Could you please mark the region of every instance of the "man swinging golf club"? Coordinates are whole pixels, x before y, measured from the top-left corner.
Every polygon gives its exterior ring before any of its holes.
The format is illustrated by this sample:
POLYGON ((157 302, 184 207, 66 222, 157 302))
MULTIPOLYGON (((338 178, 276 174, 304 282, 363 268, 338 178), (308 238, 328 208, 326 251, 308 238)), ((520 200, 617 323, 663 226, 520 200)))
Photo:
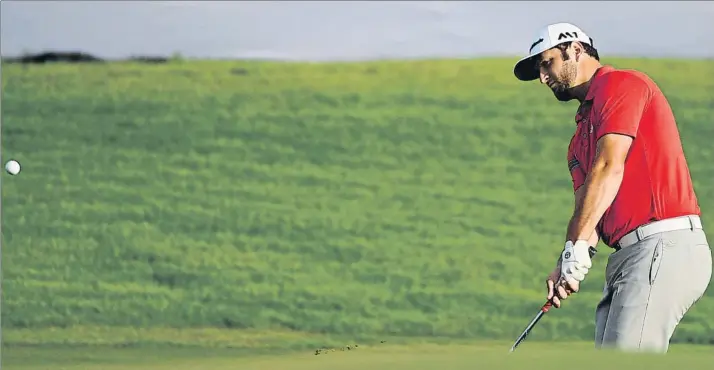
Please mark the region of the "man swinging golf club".
POLYGON ((700 212, 673 113, 663 93, 647 75, 639 71, 618 69, 601 64, 592 39, 582 30, 569 22, 547 25, 531 41, 529 54, 515 65, 514 74, 521 81, 538 80, 549 87, 557 100, 564 102, 576 99, 580 104, 575 116, 575 131, 568 148, 567 163, 573 184, 575 208, 567 228, 564 248, 554 270, 547 278, 547 297, 557 309, 569 295, 577 291, 592 265, 588 250, 600 240, 615 251, 608 258, 603 296, 595 311, 596 328, 595 339, 597 348, 607 347, 623 350, 666 352, 673 332, 684 315, 707 289, 712 275, 712 254, 700 218, 700 212))

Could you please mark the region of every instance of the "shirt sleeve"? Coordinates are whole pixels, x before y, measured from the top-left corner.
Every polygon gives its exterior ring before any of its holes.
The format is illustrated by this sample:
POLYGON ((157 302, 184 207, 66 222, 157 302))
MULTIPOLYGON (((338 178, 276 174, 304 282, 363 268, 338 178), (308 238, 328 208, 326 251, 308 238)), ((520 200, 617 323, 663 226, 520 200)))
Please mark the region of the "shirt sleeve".
POLYGON ((586 176, 584 171, 583 166, 577 158, 575 154, 576 136, 579 135, 577 129, 576 132, 569 144, 567 154, 567 160, 568 168, 571 178, 573 187, 573 191, 577 191, 578 188, 584 184, 586 176))
POLYGON ((608 78, 594 102, 594 107, 596 114, 596 142, 604 135, 614 133, 636 137, 641 119, 651 95, 649 85, 642 79, 633 75, 623 75, 619 74, 608 78))
POLYGON ((571 176, 573 187, 573 191, 577 191, 578 188, 584 184, 586 176, 584 171, 580 163, 577 158, 576 158, 571 154, 569 154, 568 159, 568 168, 571 176))

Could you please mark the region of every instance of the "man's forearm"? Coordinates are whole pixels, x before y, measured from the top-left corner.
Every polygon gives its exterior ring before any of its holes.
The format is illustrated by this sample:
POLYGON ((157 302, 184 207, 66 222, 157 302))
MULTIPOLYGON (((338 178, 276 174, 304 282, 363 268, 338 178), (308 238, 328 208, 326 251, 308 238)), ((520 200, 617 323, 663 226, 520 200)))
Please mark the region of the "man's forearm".
POLYGON ((597 247, 596 246, 599 241, 599 237, 596 231, 593 231, 590 238, 588 240, 588 245, 593 247, 597 247))
POLYGON ((566 238, 571 241, 582 240, 591 240, 597 224, 604 213, 611 204, 616 196, 623 178, 623 167, 610 165, 606 163, 602 163, 595 166, 588 176, 584 185, 584 193, 582 197, 576 201, 575 211, 569 223, 566 238))

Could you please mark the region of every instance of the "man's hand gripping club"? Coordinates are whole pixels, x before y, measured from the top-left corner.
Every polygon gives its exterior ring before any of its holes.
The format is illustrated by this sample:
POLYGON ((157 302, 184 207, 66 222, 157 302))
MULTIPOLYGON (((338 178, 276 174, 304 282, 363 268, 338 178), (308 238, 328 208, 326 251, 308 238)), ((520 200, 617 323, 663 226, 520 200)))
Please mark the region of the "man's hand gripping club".
POLYGON ((574 243, 570 241, 566 242, 560 259, 554 271, 547 278, 548 294, 547 299, 551 301, 556 308, 560 308, 560 299, 566 299, 571 294, 579 291, 580 282, 583 281, 592 266, 592 258, 595 252, 594 248, 590 247, 588 241, 583 240, 579 240, 574 243))

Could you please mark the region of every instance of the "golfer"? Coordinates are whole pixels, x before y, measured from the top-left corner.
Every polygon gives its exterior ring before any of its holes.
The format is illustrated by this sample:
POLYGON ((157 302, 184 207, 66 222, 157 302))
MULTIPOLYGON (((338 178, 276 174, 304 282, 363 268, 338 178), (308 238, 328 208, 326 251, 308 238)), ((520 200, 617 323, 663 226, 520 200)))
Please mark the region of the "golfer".
POLYGON ((538 80, 549 87, 556 99, 562 102, 577 100, 580 105, 575 115, 574 132, 567 153, 567 167, 572 178, 575 202, 574 211, 567 228, 564 248, 554 270, 547 278, 548 297, 557 308, 572 293, 577 292, 591 265, 588 249, 600 241, 614 249, 607 261, 605 286, 602 298, 595 311, 596 347, 622 350, 667 352, 672 334, 685 313, 702 297, 709 284, 712 273, 712 254, 700 220, 700 212, 673 113, 663 93, 647 75, 639 71, 618 69, 601 64, 592 40, 583 30, 569 23, 557 23, 544 27, 531 42, 528 56, 517 62, 514 69, 515 76, 522 81, 538 80))

